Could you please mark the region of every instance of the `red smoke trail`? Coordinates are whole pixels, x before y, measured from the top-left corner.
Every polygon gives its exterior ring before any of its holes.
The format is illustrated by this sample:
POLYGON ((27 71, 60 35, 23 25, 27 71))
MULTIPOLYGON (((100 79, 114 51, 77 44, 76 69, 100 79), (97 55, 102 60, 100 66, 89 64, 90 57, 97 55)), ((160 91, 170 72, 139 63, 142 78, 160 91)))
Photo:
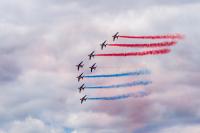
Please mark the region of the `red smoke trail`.
POLYGON ((165 54, 169 53, 170 51, 170 49, 161 49, 159 50, 152 50, 139 52, 135 52, 123 53, 116 53, 102 54, 97 54, 94 56, 139 56, 150 55, 165 54))
POLYGON ((173 35, 160 35, 150 36, 152 35, 148 36, 124 36, 120 35, 117 37, 124 38, 128 38, 143 39, 182 39, 185 37, 183 35, 179 34, 175 34, 173 35))
POLYGON ((137 47, 135 48, 140 47, 157 47, 172 46, 174 45, 178 42, 174 41, 170 41, 172 42, 167 42, 155 43, 151 43, 147 44, 149 43, 139 44, 108 44, 108 46, 124 47, 137 47))

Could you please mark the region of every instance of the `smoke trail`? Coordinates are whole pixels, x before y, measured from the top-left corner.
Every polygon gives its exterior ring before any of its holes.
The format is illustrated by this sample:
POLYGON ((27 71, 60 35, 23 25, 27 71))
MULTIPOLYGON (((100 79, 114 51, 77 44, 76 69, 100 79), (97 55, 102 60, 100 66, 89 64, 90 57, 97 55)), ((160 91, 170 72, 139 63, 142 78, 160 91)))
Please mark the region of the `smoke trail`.
POLYGON ((167 42, 155 43, 151 43, 147 44, 149 43, 139 44, 108 44, 108 46, 123 47, 132 47, 139 48, 144 47, 142 48, 156 47, 157 47, 172 46, 176 44, 178 42, 174 41, 170 41, 172 42, 167 42))
POLYGON ((131 97, 143 97, 149 95, 149 93, 144 91, 140 91, 135 93, 130 93, 119 95, 108 97, 92 97, 86 98, 89 100, 116 100, 123 99, 131 97))
POLYGON ((85 75, 84 78, 104 78, 115 77, 130 76, 137 76, 146 74, 150 74, 150 71, 146 69, 142 69, 140 70, 139 70, 131 72, 123 73, 113 74, 109 74, 95 75, 85 75))
POLYGON ((150 36, 152 35, 148 36, 123 36, 119 35, 118 37, 122 38, 126 38, 141 39, 182 39, 185 37, 183 35, 179 34, 172 34, 170 35, 154 35, 150 36))
POLYGON ((143 81, 135 81, 122 84, 117 84, 105 86, 86 86, 85 89, 109 89, 116 88, 129 87, 143 85, 144 86, 152 83, 152 81, 145 80, 143 81))
POLYGON ((94 56, 139 56, 150 55, 165 54, 169 53, 170 51, 170 49, 161 49, 159 50, 152 50, 140 52, 136 52, 122 53, 116 53, 102 54, 97 54, 94 56))

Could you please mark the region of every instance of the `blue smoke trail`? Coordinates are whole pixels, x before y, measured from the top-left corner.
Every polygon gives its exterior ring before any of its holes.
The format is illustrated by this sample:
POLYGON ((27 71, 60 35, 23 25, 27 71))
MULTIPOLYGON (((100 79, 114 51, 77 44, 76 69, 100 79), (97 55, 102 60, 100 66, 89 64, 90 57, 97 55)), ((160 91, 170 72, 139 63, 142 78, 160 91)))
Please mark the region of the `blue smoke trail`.
POLYGON ((137 71, 124 73, 114 74, 109 74, 105 75, 107 74, 103 75, 85 75, 84 78, 102 78, 111 77, 115 77, 130 76, 135 76, 147 74, 150 74, 150 71, 146 69, 142 69, 137 71))
POLYGON ((144 86, 152 83, 152 81, 145 80, 143 81, 135 81, 127 83, 122 84, 118 84, 106 86, 86 86, 85 89, 106 89, 117 88, 128 87, 135 86, 144 85, 144 86))
POLYGON ((139 91, 141 92, 131 93, 119 95, 108 97, 92 97, 86 98, 89 100, 116 100, 123 99, 131 97, 143 97, 148 95, 150 93, 143 91, 139 91))

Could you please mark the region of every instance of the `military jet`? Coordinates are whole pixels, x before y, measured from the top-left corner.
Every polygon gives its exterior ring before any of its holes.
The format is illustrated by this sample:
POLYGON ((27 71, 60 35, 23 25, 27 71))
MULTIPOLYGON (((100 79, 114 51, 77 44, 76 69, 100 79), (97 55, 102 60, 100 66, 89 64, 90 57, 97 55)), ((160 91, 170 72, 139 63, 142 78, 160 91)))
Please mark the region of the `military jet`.
POLYGON ((104 42, 100 44, 101 48, 102 51, 103 49, 103 48, 107 46, 106 41, 106 39, 104 42))
POLYGON ((113 40, 114 42, 116 38, 117 40, 119 35, 117 34, 120 32, 117 32, 116 34, 112 36, 113 38, 113 40))
POLYGON ((82 69, 84 65, 82 60, 77 66, 76 64, 77 68, 78 72, 81 67, 82 69))
POLYGON ((82 73, 76 78, 78 78, 78 82, 81 80, 79 79, 83 79, 84 75, 83 77, 83 73, 82 73))
POLYGON ((87 96, 86 94, 85 96, 80 99, 81 100, 81 104, 84 103, 82 102, 87 100, 87 99, 86 95, 87 96))
POLYGON ((96 63, 95 63, 90 67, 89 67, 91 70, 92 73, 94 69, 95 71, 96 69, 96 65, 95 67, 96 63))
POLYGON ((85 84, 83 84, 77 89, 79 89, 79 93, 81 93, 81 91, 85 89, 85 85, 84 87, 85 84))
POLYGON ((87 56, 89 56, 89 60, 91 60, 92 56, 94 58, 95 55, 94 54, 95 51, 92 52, 92 53, 87 56))

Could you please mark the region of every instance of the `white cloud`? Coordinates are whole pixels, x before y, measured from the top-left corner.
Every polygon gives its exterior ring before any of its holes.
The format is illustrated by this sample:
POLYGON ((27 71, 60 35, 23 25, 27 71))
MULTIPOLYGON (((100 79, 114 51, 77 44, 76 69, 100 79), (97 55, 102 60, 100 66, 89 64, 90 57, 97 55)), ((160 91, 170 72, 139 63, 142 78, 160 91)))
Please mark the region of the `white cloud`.
POLYGON ((95 131, 97 132, 102 130, 103 128, 106 132, 106 129, 112 131, 112 128, 110 127, 115 127, 117 128, 113 130, 117 130, 116 129, 120 130, 120 128, 118 126, 122 124, 126 121, 125 119, 119 116, 112 116, 108 114, 101 112, 75 112, 77 113, 72 113, 68 115, 66 121, 65 119, 65 124, 74 129, 78 131, 87 130, 95 131), (92 127, 94 128, 91 128, 92 127))
POLYGON ((27 117, 24 121, 20 121, 18 120, 14 121, 7 127, 8 129, 7 128, 7 133, 20 133, 18 132, 23 133, 64 133, 64 130, 61 128, 55 128, 50 126, 52 125, 47 125, 42 121, 39 119, 34 118, 30 117, 27 117))
MULTIPOLYGON (((10 76, 11 80, 2 80, 0 99, 0 124, 1 132, 8 131, 8 133, 23 132, 61 133, 62 129, 52 127, 46 123, 54 124, 57 126, 65 126, 71 128, 75 128, 74 133, 89 133, 95 131, 101 133, 131 131, 139 126, 160 121, 165 124, 164 120, 169 121, 178 114, 187 114, 186 119, 194 120, 196 115, 199 117, 199 109, 195 109, 200 103, 196 100, 198 99, 199 73, 199 30, 198 30, 200 19, 198 13, 200 8, 200 4, 193 1, 158 2, 152 1, 148 2, 126 1, 122 1, 118 2, 114 1, 96 3, 89 0, 73 2, 65 1, 28 1, 21 0, 18 2, 9 2, 1 1, 0 5, 1 9, 0 30, 0 51, 1 59, 0 68, 1 78, 3 75, 10 76), (87 103, 80 106, 79 97, 83 94, 77 94, 77 83, 75 77, 77 75, 74 65, 84 58, 87 66, 90 62, 86 61, 87 55, 91 50, 99 48, 99 41, 108 39, 111 40, 111 34, 117 31, 121 33, 136 34, 155 34, 174 32, 180 32, 186 34, 186 40, 181 41, 177 46, 172 49, 172 53, 165 56, 141 58, 121 59, 119 64, 119 59, 95 59, 100 67, 107 64, 111 66, 117 64, 121 67, 127 66, 144 65, 153 71, 152 78, 154 83, 152 87, 152 95, 144 99, 121 101, 114 103, 100 103, 93 101, 87 103), (92 107, 99 107, 99 110, 92 107), (192 111, 187 111, 188 107, 192 111), (98 110, 98 113, 92 110, 98 110)), ((167 129, 160 130, 164 132, 169 131, 178 131, 182 126, 174 127, 167 129)), ((190 129, 195 131, 199 131, 195 125, 183 128, 187 131, 190 129)), ((181 121, 183 116, 178 115, 177 124, 181 121)), ((101 70, 103 71, 115 71, 116 69, 101 70)), ((113 51, 108 48, 102 52, 113 51)), ((124 70, 124 68, 117 68, 117 70, 124 70)))
POLYGON ((159 131, 157 132, 160 133, 199 133, 200 131, 200 125, 176 125, 178 126, 174 126, 162 129, 159 131))

